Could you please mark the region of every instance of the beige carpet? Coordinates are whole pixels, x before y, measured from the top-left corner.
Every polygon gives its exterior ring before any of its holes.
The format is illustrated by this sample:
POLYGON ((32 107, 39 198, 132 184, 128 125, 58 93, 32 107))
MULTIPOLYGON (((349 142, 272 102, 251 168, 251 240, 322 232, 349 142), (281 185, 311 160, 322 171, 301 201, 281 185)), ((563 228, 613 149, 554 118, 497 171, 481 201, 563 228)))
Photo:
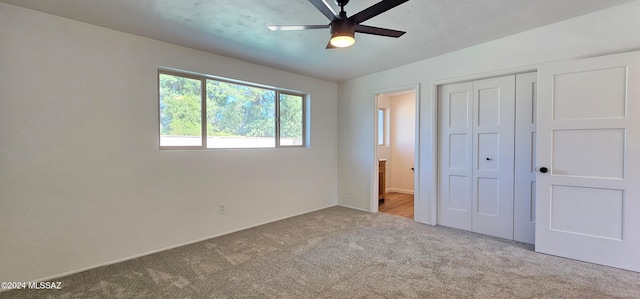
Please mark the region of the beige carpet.
POLYGON ((640 298, 640 274, 536 253, 527 245, 452 229, 419 224, 405 218, 384 214, 372 214, 339 207, 334 207, 129 261, 99 268, 62 278, 62 290, 18 290, 0 293, 0 298, 640 298))

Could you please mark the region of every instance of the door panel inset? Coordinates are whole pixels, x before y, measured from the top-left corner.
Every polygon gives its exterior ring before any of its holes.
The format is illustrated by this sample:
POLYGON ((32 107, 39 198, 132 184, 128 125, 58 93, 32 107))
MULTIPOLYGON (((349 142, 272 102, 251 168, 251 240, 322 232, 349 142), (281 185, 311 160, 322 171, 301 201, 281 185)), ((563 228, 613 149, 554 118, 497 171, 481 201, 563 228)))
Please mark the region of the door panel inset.
POLYGON ((609 118, 620 118, 625 117, 626 111, 626 93, 625 93, 627 81, 626 74, 627 70, 626 67, 617 67, 615 68, 609 68, 568 73, 555 75, 554 80, 554 97, 553 104, 554 120, 604 119, 609 118))
POLYGON ((614 178, 618 179, 624 177, 625 149, 625 129, 584 129, 582 130, 553 130, 552 135, 553 144, 552 171, 553 175, 572 176, 603 178, 614 178))
POLYGON ((478 91, 478 108, 477 121, 479 126, 488 125, 500 125, 500 88, 491 88, 489 89, 482 89, 478 91))
POLYGON ((468 92, 458 92, 450 94, 449 111, 449 126, 453 128, 468 127, 468 105, 469 107, 468 92))
POLYGON ((530 188, 530 195, 528 199, 528 201, 530 205, 530 216, 529 220, 530 222, 535 224, 536 214, 536 182, 532 180, 530 188))
MULTIPOLYGON (((530 108, 529 112, 532 118, 529 121, 530 124, 535 125, 537 117, 537 82, 535 82, 536 78, 535 77, 536 73, 531 73, 527 74, 523 74, 516 76, 522 80, 526 80, 527 82, 524 82, 525 86, 523 91, 523 97, 530 99, 530 104, 527 100, 521 104, 529 106, 530 107, 525 107, 525 111, 530 108), (526 94, 529 93, 530 97, 526 94), (528 82, 529 86, 526 86, 528 82)), ((517 90, 519 90, 518 85, 517 90)))
POLYGON ((449 137, 449 167, 453 169, 467 169, 469 168, 467 156, 468 156, 468 150, 469 146, 467 141, 469 137, 465 134, 451 134, 449 137))
POLYGON ((552 185, 551 206, 551 218, 550 229, 555 230, 586 235, 594 237, 606 238, 618 240, 622 240, 623 214, 623 191, 619 190, 566 186, 552 185))
POLYGON ((449 208, 465 212, 469 210, 467 204, 469 195, 467 191, 468 189, 468 178, 460 176, 449 176, 449 208))
POLYGON ((537 169, 536 158, 536 154, 535 156, 536 150, 536 138, 537 140, 536 132, 531 132, 531 138, 530 142, 531 152, 532 153, 530 158, 531 162, 530 171, 532 172, 535 177, 536 167, 537 169))
POLYGON ((478 178, 477 190, 478 196, 477 195, 478 201, 478 213, 490 216, 499 216, 499 180, 492 178, 478 178))

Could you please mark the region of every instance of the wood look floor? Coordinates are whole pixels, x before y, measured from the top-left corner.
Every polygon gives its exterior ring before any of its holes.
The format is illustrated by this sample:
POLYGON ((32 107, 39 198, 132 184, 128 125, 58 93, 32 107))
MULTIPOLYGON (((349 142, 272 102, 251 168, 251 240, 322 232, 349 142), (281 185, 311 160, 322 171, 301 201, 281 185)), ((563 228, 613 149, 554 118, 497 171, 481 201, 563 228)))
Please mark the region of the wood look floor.
POLYGON ((414 215, 414 198, 413 194, 409 194, 390 192, 386 193, 384 203, 379 204, 379 211, 408 218, 413 219, 414 215))

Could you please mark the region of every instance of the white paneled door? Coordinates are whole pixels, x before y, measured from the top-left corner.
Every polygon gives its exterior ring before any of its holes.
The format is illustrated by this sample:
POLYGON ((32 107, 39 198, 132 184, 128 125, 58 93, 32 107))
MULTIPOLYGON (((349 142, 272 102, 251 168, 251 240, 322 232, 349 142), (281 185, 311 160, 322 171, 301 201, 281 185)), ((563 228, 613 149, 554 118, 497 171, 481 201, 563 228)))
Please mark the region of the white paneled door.
POLYGON ((467 230, 472 230, 472 191, 473 181, 472 162, 473 158, 472 151, 472 129, 473 125, 471 117, 473 112, 473 83, 461 83, 440 86, 439 91, 439 116, 439 151, 440 155, 439 164, 439 188, 440 198, 438 206, 439 213, 437 222, 442 225, 467 230))
POLYGON ((535 158, 536 148, 536 121, 537 73, 516 74, 516 97, 515 170, 514 229, 514 240, 527 243, 534 244, 535 240, 535 234, 536 162, 535 158))
POLYGON ((443 85, 439 91, 439 142, 440 162, 439 189, 440 195, 439 208, 439 224, 509 239, 513 239, 514 137, 515 97, 515 75, 464 83, 443 85))
POLYGON ((474 81, 473 141, 473 188, 472 197, 473 201, 472 224, 472 231, 509 239, 513 239, 514 169, 514 130, 515 108, 515 75, 474 81))
POLYGON ((537 177, 536 229, 535 236, 536 251, 640 272, 640 51, 573 61, 550 63, 539 68, 538 118, 537 177))

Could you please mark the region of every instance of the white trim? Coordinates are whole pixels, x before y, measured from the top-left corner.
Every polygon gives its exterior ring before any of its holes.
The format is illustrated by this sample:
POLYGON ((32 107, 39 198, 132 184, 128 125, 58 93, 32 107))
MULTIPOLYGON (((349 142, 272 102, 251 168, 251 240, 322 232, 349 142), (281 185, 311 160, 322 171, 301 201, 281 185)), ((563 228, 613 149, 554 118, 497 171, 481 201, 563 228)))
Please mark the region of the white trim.
POLYGON ((377 211, 376 212, 372 212, 372 211, 360 208, 347 205, 341 204, 336 205, 338 206, 348 208, 361 211, 369 213, 376 213, 377 211))

